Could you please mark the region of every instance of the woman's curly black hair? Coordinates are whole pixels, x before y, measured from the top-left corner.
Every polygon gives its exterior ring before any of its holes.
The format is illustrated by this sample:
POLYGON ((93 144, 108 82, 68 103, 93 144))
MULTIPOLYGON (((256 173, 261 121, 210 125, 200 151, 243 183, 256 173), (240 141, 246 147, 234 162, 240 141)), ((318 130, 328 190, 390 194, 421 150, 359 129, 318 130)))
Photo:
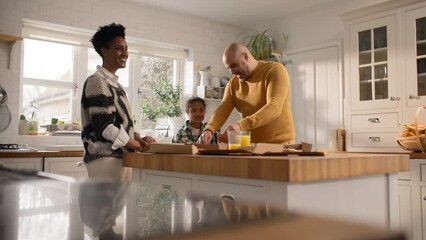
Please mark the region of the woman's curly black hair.
POLYGON ((108 48, 112 43, 116 37, 121 37, 125 38, 125 28, 124 26, 120 24, 113 23, 111 24, 99 27, 97 31, 93 36, 90 41, 92 42, 93 46, 98 54, 102 57, 101 50, 103 48, 108 48))

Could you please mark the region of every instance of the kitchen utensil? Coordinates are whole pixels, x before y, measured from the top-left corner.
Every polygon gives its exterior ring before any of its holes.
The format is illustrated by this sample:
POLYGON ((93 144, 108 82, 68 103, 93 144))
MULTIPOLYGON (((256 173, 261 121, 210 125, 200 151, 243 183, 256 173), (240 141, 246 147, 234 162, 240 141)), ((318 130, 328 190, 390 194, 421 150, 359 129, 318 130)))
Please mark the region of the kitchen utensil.
POLYGON ((12 119, 10 110, 9 110, 8 106, 4 105, 5 106, 0 106, 0 132, 2 132, 6 130, 10 124, 12 119))

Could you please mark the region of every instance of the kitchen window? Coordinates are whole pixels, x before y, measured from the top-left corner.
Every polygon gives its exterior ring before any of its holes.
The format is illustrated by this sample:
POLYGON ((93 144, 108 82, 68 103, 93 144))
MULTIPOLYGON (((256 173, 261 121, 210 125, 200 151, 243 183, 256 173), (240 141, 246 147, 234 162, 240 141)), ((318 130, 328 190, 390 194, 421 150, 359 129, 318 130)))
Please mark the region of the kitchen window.
MULTIPOLYGON (((21 112, 29 121, 33 118, 38 121, 40 125, 50 124, 52 118, 57 118, 65 122, 80 121, 80 106, 81 92, 84 82, 88 76, 96 71, 96 66, 102 64, 102 59, 88 43, 82 43, 91 38, 87 34, 80 36, 83 40, 77 42, 75 37, 71 39, 65 32, 62 36, 60 28, 53 31, 51 27, 44 29, 42 25, 36 23, 36 28, 32 21, 25 30, 26 25, 24 22, 23 63, 21 97, 21 112)), ((119 69, 116 74, 119 75, 119 82, 123 85, 131 103, 136 123, 149 127, 144 122, 141 112, 141 101, 149 100, 152 95, 152 84, 157 80, 159 75, 164 74, 175 84, 182 84, 183 68, 186 62, 186 51, 182 49, 173 51, 180 54, 167 54, 167 48, 149 47, 143 46, 140 41, 126 37, 129 48, 129 57, 125 69, 119 69), (166 57, 161 55, 171 55, 166 57)))

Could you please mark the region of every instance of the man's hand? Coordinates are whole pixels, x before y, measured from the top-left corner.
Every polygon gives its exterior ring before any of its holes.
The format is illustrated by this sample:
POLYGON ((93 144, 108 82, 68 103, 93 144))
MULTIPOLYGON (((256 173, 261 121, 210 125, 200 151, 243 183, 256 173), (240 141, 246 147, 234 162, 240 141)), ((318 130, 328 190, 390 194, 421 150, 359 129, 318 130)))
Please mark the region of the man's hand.
POLYGON ((236 122, 232 122, 234 123, 229 124, 225 129, 223 133, 223 134, 227 134, 228 131, 241 131, 240 125, 236 122))
POLYGON ((206 130, 206 132, 205 130, 199 138, 198 137, 197 144, 210 144, 213 137, 213 133, 209 130, 206 130))

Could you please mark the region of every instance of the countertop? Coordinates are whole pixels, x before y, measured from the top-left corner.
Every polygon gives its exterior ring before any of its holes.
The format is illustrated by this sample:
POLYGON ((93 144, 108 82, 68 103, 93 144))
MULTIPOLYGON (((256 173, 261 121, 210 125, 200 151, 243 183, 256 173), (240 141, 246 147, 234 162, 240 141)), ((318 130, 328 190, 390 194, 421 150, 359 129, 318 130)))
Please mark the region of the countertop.
POLYGON ((345 153, 329 153, 324 156, 225 156, 203 155, 165 154, 137 153, 124 153, 123 166, 135 168, 207 175, 250 179, 295 182, 326 180, 371 175, 393 173, 409 171, 409 154, 378 154, 356 153, 345 153))
POLYGON ((9 152, 4 151, 0 152, 0 158, 28 158, 49 157, 82 157, 84 152, 82 151, 35 151, 15 152, 16 151, 10 152, 9 152))
POLYGON ((129 183, 102 181, 74 181, 58 180, 33 176, 0 168, 0 196, 2 200, 0 207, 0 226, 2 239, 99 239, 141 239, 274 239, 332 240, 339 239, 376 239, 391 240, 404 239, 401 233, 371 226, 316 216, 303 215, 278 209, 263 202, 244 202, 244 199, 213 198, 202 194, 189 194, 159 185, 149 185, 138 182, 129 183))

